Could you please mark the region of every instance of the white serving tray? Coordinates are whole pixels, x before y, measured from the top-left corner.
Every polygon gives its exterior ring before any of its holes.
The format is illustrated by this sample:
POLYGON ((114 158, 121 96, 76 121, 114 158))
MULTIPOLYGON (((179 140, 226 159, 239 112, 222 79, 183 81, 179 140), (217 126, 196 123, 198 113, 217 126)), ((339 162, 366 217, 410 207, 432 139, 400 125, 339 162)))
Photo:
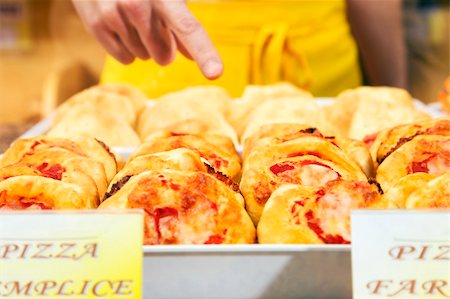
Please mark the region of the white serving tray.
MULTIPOLYGON (((252 244, 250 245, 189 245, 143 246, 144 260, 143 290, 145 298, 189 299, 242 298, 287 298, 352 298, 351 273, 351 245, 270 245, 252 244)), ((51 123, 51 116, 38 123, 20 137, 26 138, 44 134, 49 130, 51 123)), ((417 107, 435 117, 440 117, 444 115, 438 104, 426 105, 419 101, 414 101, 417 107)), ((132 148, 112 148, 125 159, 135 150, 132 148)), ((321 98, 316 101, 321 106, 329 105, 334 100, 327 98, 321 98)))
POLYGON ((144 246, 144 275, 143 280, 144 298, 188 299, 241 298, 351 298, 352 294, 351 281, 351 264, 350 245, 256 245, 222 245, 200 246, 144 246))

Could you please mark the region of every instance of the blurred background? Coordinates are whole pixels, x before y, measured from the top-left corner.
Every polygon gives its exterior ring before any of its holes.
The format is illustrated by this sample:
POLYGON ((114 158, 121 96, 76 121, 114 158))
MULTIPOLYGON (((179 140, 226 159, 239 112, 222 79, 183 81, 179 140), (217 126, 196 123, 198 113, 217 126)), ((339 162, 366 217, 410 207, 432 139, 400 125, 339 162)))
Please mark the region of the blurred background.
MULTIPOLYGON (((79 90, 95 84, 102 68, 105 52, 85 30, 70 1, 66 0, 0 0, 0 151, 21 133, 52 110, 54 106, 79 90)), ((414 97, 428 103, 436 100, 438 91, 442 89, 444 80, 450 74, 449 25, 449 0, 404 0, 404 22, 406 34, 405 41, 408 48, 409 90, 414 97)))

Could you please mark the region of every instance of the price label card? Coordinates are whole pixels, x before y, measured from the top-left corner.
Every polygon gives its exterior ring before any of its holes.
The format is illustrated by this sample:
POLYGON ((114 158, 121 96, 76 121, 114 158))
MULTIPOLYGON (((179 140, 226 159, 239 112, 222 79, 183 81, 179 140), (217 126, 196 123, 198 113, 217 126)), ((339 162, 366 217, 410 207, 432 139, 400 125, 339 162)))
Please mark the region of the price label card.
POLYGON ((143 214, 136 210, 115 212, 95 211, 69 212, 44 211, 0 213, 0 298, 114 298, 142 298, 142 260, 143 214))
POLYGON ((415 210, 407 211, 403 210, 391 211, 355 210, 352 214, 352 260, 353 294, 354 299, 390 298, 413 299, 428 299, 450 298, 450 211, 439 211, 433 210, 423 211, 415 210))

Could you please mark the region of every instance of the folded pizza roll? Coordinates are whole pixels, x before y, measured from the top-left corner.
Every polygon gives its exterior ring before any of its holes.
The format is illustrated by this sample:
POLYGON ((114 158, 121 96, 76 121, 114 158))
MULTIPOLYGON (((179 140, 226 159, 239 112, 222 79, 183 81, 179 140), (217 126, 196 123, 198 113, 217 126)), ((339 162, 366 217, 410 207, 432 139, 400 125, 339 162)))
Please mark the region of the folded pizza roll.
POLYGON ((88 138, 81 136, 72 138, 87 156, 92 159, 101 163, 104 167, 108 182, 111 181, 118 171, 118 162, 121 158, 118 154, 114 152, 103 142, 94 138, 88 138))
POLYGON ((378 164, 382 163, 384 159, 397 149, 403 144, 413 139, 418 136, 425 135, 433 135, 450 136, 450 118, 443 118, 439 119, 435 119, 423 122, 419 122, 412 124, 398 126, 391 129, 381 136, 379 137, 380 141, 376 155, 378 164))
POLYGON ((377 180, 384 191, 388 191, 399 179, 409 174, 420 172, 436 175, 440 175, 450 171, 450 136, 426 135, 420 135, 402 145, 385 159, 379 166, 377 170, 377 180))
POLYGON ((148 135, 156 131, 174 126, 179 126, 185 122, 189 123, 184 128, 196 129, 192 123, 198 121, 212 133, 220 132, 226 136, 230 134, 235 134, 227 119, 230 109, 231 99, 225 90, 219 87, 208 87, 194 87, 185 89, 181 91, 168 94, 162 97, 152 106, 145 109, 139 118, 137 127, 137 131, 143 140, 148 135))
POLYGON ((45 171, 49 173, 55 172, 54 176, 60 176, 66 171, 70 173, 77 172, 81 172, 91 177, 95 183, 99 198, 102 198, 107 189, 107 183, 108 185, 106 174, 103 165, 99 162, 89 158, 76 155, 71 152, 64 149, 56 148, 50 148, 45 150, 38 150, 33 153, 33 155, 25 155, 20 161, 20 163, 36 168, 41 171, 45 171))
POLYGON ((310 136, 296 139, 283 143, 274 145, 267 147, 265 151, 256 151, 252 153, 244 164, 242 179, 240 183, 240 188, 245 200, 247 210, 255 224, 258 222, 265 204, 274 190, 284 184, 297 184, 316 187, 337 179, 343 179, 363 181, 368 180, 360 168, 345 155, 345 153, 334 145, 321 138, 310 136))
POLYGON ((165 244, 214 244, 253 243, 255 239, 255 229, 241 202, 243 197, 238 193, 233 191, 220 181, 205 172, 193 172, 169 170, 162 171, 147 171, 133 177, 116 193, 101 204, 98 209, 135 208, 143 209, 145 213, 144 222, 144 244, 148 245, 165 244))
POLYGON ((407 199, 412 193, 419 189, 424 188, 429 181, 433 180, 436 176, 427 173, 421 172, 411 174, 407 175, 401 178, 390 187, 383 195, 385 199, 389 204, 390 207, 395 208, 405 208, 407 199))
POLYGON ((248 85, 245 89, 239 101, 233 102, 233 112, 230 119, 231 123, 240 137, 249 123, 255 109, 259 107, 268 101, 276 101, 282 98, 292 98, 300 101, 305 100, 313 101, 314 99, 312 94, 297 87, 287 82, 281 82, 276 84, 266 85, 248 85))
POLYGON ((28 176, 26 177, 35 176, 44 177, 56 180, 73 185, 77 186, 82 190, 82 194, 85 198, 89 208, 93 208, 97 207, 100 201, 99 194, 94 180, 88 175, 80 171, 72 169, 69 170, 59 163, 50 164, 46 162, 30 164, 22 162, 10 165, 0 168, 0 182, 13 177, 28 176))
MULTIPOLYGON (((158 134, 159 131, 165 131, 172 132, 178 134, 196 135, 203 136, 211 135, 216 136, 220 136, 231 141, 232 141, 232 146, 235 147, 239 145, 238 137, 236 133, 229 123, 226 121, 224 117, 220 115, 216 115, 213 122, 211 119, 187 119, 176 122, 170 124, 165 127, 161 126, 152 123, 152 129, 147 131, 141 132, 141 136, 143 140, 151 138, 154 134, 158 134)), ((148 118, 148 121, 151 122, 151 118, 148 118)))
POLYGON ((292 123, 274 123, 262 125, 259 129, 246 139, 245 143, 242 144, 243 148, 242 156, 244 160, 254 148, 260 145, 264 147, 271 144, 284 142, 285 141, 294 139, 300 136, 307 135, 313 135, 323 137, 322 133, 317 129, 310 126, 304 124, 292 123))
POLYGON ((404 89, 389 87, 359 87, 354 89, 345 91, 338 95, 335 101, 332 105, 323 108, 328 119, 335 127, 337 131, 337 135, 351 138, 361 140, 366 136, 387 128, 402 124, 423 120, 430 119, 430 116, 416 109, 411 95, 404 89))
POLYGON ((427 208, 450 209, 450 171, 444 174, 427 182, 426 184, 421 186, 415 191, 408 196, 405 203, 405 208, 427 208))
POLYGON ((326 134, 333 135, 332 129, 319 107, 315 102, 308 99, 298 98, 281 98, 276 100, 268 101, 258 107, 256 107, 249 117, 248 125, 243 129, 241 137, 241 143, 245 144, 247 139, 257 132, 263 125, 278 123, 290 123, 307 125, 318 128, 326 134))
POLYGON ((360 168, 364 171, 367 177, 374 177, 374 169, 372 160, 369 151, 363 142, 346 138, 338 137, 325 136, 317 129, 298 124, 271 124, 263 127, 246 142, 246 146, 250 146, 250 150, 244 146, 243 159, 244 161, 253 148, 256 152, 258 149, 263 149, 270 145, 281 143, 298 138, 306 136, 313 136, 323 138, 343 150, 350 159, 358 164, 360 168))
POLYGON ((139 156, 129 162, 121 169, 110 183, 107 193, 105 195, 105 199, 111 196, 118 190, 133 176, 149 170, 164 170, 168 169, 175 170, 192 171, 190 172, 199 171, 207 172, 207 166, 202 161, 198 153, 192 150, 183 148, 157 153, 139 156))
POLYGON ((137 113, 132 103, 128 98, 118 94, 102 90, 98 88, 91 88, 76 94, 59 106, 53 119, 53 125, 55 125, 67 117, 68 113, 76 112, 76 114, 89 114, 93 116, 97 115, 99 113, 112 115, 133 127, 136 121, 137 113))
POLYGON ((33 210, 86 209, 96 208, 96 203, 90 200, 93 198, 88 197, 80 186, 45 177, 37 176, 30 176, 24 175, 9 178, 0 182, 0 210, 33 210))
POLYGON ((85 111, 79 110, 73 110, 67 112, 62 120, 61 120, 48 131, 47 136, 65 138, 89 137, 97 139, 112 147, 136 147, 141 143, 140 139, 130 125, 117 117, 118 112, 114 115, 107 112, 99 111, 95 113, 85 113, 85 111))
POLYGON ((200 136, 172 134, 170 137, 162 137, 156 136, 150 140, 148 140, 139 147, 129 158, 129 162, 139 156, 161 152, 167 151, 179 148, 185 148, 193 150, 199 154, 204 159, 216 170, 235 180, 239 177, 241 168, 239 156, 235 153, 231 153, 215 145, 210 143, 200 136))
POLYGON ((137 88, 129 84, 123 83, 104 83, 106 84, 97 85, 93 87, 89 88, 89 90, 98 90, 117 94, 126 97, 130 102, 133 106, 136 114, 137 115, 146 107, 147 103, 147 98, 143 92, 137 88))
POLYGON ((271 196, 266 205, 257 228, 258 243, 265 244, 347 244, 351 243, 350 218, 350 209, 373 208, 384 208, 388 205, 378 192, 377 186, 363 181, 356 181, 337 180, 326 183, 324 186, 315 188, 296 185, 285 185, 276 190, 271 196))
POLYGON ((8 150, 4 153, 3 158, 0 162, 0 167, 18 163, 25 156, 29 156, 33 155, 35 151, 41 151, 52 148, 58 148, 67 150, 79 156, 87 157, 99 162, 104 166, 105 172, 109 181, 114 177, 117 172, 117 162, 115 156, 108 147, 102 142, 93 138, 89 138, 77 137, 72 140, 46 136, 38 136, 36 137, 19 139, 14 142, 8 150))

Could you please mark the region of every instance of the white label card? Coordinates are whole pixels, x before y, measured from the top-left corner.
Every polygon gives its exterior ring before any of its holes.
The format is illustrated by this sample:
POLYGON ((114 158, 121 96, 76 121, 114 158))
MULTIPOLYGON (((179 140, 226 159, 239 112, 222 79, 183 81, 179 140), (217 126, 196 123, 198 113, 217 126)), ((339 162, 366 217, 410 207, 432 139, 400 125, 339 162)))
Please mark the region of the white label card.
POLYGON ((354 210, 352 214, 352 261, 353 299, 380 299, 384 298, 419 299, 431 299, 450 298, 450 211, 412 210, 381 211, 371 210, 354 210))

